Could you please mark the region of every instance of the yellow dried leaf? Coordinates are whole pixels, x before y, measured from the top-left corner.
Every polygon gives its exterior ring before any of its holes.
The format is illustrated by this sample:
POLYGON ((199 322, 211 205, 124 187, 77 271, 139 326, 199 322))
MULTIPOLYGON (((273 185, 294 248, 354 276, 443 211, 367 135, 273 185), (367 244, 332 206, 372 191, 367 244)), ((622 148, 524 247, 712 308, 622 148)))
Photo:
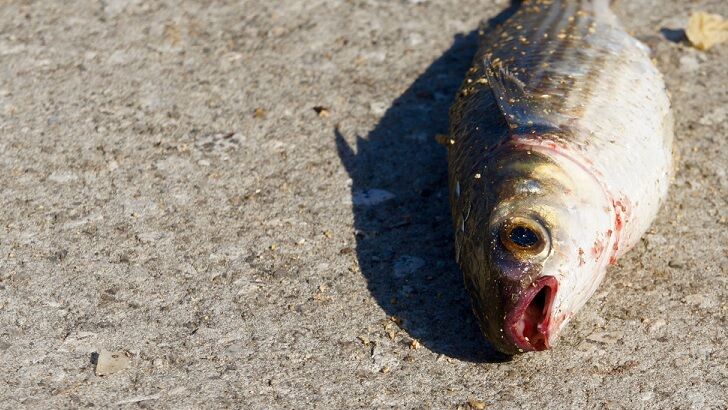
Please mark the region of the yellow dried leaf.
POLYGON ((706 50, 719 43, 728 41, 728 21, 726 21, 719 15, 702 12, 696 12, 690 18, 686 32, 687 37, 693 46, 702 50, 706 50))

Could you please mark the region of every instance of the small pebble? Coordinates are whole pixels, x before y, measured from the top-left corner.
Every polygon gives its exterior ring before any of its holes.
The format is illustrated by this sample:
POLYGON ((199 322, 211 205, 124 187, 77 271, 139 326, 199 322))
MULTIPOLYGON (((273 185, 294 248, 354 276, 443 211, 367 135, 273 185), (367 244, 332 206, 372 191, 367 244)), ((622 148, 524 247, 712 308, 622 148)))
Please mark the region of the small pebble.
POLYGON ((387 110, 388 106, 388 104, 384 102, 372 102, 370 105, 370 109, 372 113, 373 114, 377 116, 381 116, 385 114, 387 110))
POLYGON ((317 106, 313 107, 314 111, 318 114, 319 117, 323 118, 327 118, 331 115, 330 109, 323 106, 317 106))
POLYGON ((680 63, 681 70, 688 72, 696 71, 700 68, 700 64, 696 56, 689 54, 680 57, 679 61, 680 63))
POLYGON ((482 410, 486 408, 486 406, 485 402, 478 400, 474 398, 469 398, 467 404, 473 409, 478 410, 482 410))
POLYGON ((96 376, 107 376, 116 373, 129 367, 131 362, 130 357, 123 351, 110 352, 103 349, 99 354, 97 360, 95 372, 96 376))

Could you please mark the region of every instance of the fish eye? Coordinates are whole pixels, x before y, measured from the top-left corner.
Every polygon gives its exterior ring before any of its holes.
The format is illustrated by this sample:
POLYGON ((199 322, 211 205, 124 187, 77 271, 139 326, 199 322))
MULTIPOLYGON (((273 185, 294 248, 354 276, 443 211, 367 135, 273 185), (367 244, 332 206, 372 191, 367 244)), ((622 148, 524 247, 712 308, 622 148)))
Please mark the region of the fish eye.
POLYGON ((523 218, 513 218, 505 223, 500 232, 500 238, 501 242, 506 249, 518 257, 527 257, 536 255, 542 252, 546 246, 546 237, 544 228, 534 221, 523 218))
POLYGON ((510 230, 509 236, 509 240, 519 247, 528 249, 532 248, 537 245, 540 241, 538 234, 531 229, 527 227, 523 226, 517 226, 510 230))

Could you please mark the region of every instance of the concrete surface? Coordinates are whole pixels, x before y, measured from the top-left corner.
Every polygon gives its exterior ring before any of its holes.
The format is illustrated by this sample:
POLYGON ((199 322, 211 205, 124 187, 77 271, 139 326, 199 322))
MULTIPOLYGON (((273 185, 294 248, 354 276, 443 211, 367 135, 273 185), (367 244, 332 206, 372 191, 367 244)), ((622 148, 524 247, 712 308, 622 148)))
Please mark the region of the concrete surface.
POLYGON ((453 256, 446 192, 444 150, 433 141, 434 134, 446 131, 448 106, 474 51, 472 30, 507 7, 506 1, 467 0, 149 1, 138 0, 62 1, 0 0, 0 304, 0 408, 150 407, 155 408, 639 408, 727 408, 728 376, 726 346, 728 147, 725 143, 728 118, 728 44, 703 54, 677 41, 691 11, 706 10, 728 16, 728 3, 722 0, 618 2, 626 26, 651 46, 673 96, 677 121, 678 172, 669 202, 644 240, 617 266, 553 351, 507 359, 489 350, 473 321, 453 256), (94 362, 108 357, 118 361, 98 372, 94 362))

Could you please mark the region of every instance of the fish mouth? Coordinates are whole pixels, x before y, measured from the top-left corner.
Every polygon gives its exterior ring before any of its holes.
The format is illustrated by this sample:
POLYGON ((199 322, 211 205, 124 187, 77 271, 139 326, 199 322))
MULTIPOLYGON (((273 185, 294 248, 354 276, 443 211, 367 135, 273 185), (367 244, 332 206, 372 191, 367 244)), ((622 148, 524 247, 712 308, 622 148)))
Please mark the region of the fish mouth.
POLYGON ((510 339, 520 351, 542 351, 550 348, 551 325, 551 316, 552 306, 558 287, 558 282, 554 276, 545 276, 539 278, 521 294, 515 306, 506 317, 505 330, 510 339))

